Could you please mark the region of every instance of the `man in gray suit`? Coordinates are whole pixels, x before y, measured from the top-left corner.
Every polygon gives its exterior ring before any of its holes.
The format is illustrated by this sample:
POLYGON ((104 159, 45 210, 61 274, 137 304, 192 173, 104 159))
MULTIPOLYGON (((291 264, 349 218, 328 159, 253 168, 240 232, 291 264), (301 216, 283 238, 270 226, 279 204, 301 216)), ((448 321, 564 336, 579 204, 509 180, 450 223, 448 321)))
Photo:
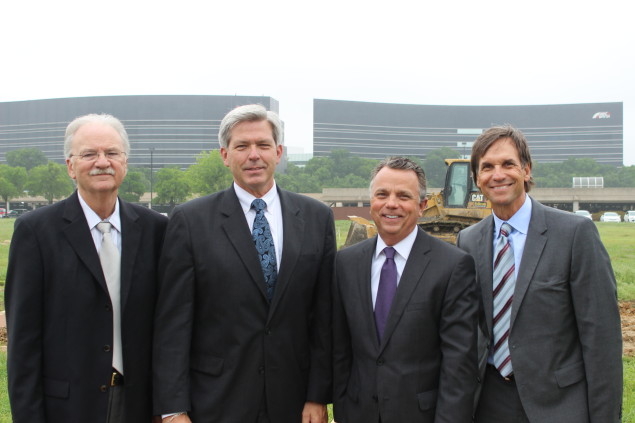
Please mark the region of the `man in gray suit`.
POLYGON ((408 159, 396 157, 384 160, 374 169, 371 185, 371 215, 378 229, 378 236, 340 251, 337 255, 333 294, 334 321, 334 412, 337 423, 466 423, 472 421, 473 397, 477 382, 477 353, 476 340, 478 300, 473 258, 455 247, 428 235, 416 226, 426 203, 425 176, 420 166, 408 159))
POLYGON ((622 347, 620 321, 616 297, 616 283, 609 258, 594 224, 588 219, 541 205, 527 195, 532 183, 532 162, 525 136, 513 126, 488 128, 476 141, 472 149, 471 166, 476 184, 492 203, 493 215, 460 233, 457 244, 475 257, 484 310, 484 321, 480 324, 484 339, 482 375, 483 384, 476 414, 476 423, 534 422, 539 423, 612 423, 620 421, 622 390, 622 347))

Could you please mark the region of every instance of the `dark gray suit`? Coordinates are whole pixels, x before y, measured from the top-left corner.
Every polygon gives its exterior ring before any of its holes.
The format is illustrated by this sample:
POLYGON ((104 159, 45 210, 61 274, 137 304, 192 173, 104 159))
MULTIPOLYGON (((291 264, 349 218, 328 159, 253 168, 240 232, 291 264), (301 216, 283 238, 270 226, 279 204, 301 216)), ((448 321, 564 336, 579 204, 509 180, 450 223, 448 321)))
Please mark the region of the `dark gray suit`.
MULTIPOLYGON (((14 422, 40 423, 97 423, 106 421, 110 381, 112 372, 113 317, 109 293, 92 236, 76 192, 67 199, 28 213, 17 219, 10 250, 5 295, 9 339, 8 354, 9 392, 14 422)), ((121 279, 121 317, 124 372, 125 376, 126 423, 151 422, 151 346, 158 260, 168 218, 146 208, 120 201, 120 214, 122 229, 121 279)))
POLYGON ((334 412, 337 423, 377 423, 381 417, 381 423, 462 423, 471 421, 474 391, 477 384, 477 357, 476 336, 478 300, 473 258, 455 247, 431 237, 418 228, 416 239, 403 272, 389 315, 382 342, 378 341, 373 314, 371 290, 371 265, 378 238, 371 239, 342 250, 337 254, 334 284, 334 412))
MULTIPOLYGON (((619 421, 622 396, 622 345, 619 313, 616 298, 616 283, 607 252, 601 242, 595 225, 588 219, 541 205, 532 199, 532 214, 513 298, 509 342, 514 374, 522 405, 530 421, 538 423, 613 423, 619 421)), ((492 330, 492 281, 494 221, 492 216, 462 231, 459 236, 457 244, 475 257, 479 282, 482 290, 484 321, 481 325, 489 346, 492 330)))
POLYGON ((335 249, 333 214, 327 206, 305 196, 279 190, 283 219, 283 252, 272 304, 267 300, 263 273, 249 227, 234 189, 230 189, 191 201, 176 208, 169 222, 162 258, 160 290, 157 308, 154 356, 155 391, 155 409, 158 414, 188 410, 193 422, 255 422, 259 411, 265 406, 271 421, 277 423, 299 423, 305 401, 327 404, 331 399, 331 360, 330 287, 335 249))

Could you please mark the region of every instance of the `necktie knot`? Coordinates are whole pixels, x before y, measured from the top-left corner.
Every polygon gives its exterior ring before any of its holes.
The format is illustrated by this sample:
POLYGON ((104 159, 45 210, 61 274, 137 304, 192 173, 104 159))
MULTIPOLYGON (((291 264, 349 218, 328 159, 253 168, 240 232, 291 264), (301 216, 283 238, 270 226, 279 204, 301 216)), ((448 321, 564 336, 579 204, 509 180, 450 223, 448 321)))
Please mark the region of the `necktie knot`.
POLYGON ((500 231, 501 235, 505 237, 509 237, 509 236, 513 230, 512 226, 508 223, 506 222, 502 224, 500 231))
POLYGON ((101 222, 97 224, 97 228, 102 234, 109 233, 110 233, 112 224, 108 222, 101 222))
POLYGON ((383 251, 385 255, 386 259, 394 260, 395 250, 393 247, 385 247, 383 251))
POLYGON ((261 212, 265 209, 267 205, 265 201, 259 198, 252 201, 251 207, 255 209, 256 213, 260 213, 261 212))

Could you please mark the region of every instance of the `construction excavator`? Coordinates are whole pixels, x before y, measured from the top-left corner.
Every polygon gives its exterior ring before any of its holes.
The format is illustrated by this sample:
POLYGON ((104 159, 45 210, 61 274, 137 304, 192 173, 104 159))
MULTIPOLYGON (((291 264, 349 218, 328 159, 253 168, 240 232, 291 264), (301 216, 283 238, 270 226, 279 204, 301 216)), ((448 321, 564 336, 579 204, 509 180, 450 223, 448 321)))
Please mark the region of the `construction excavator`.
MULTIPOLYGON (((447 167, 444 187, 440 193, 431 193, 427 195, 427 204, 417 225, 431 235, 450 243, 455 244, 457 235, 462 229, 480 221, 491 214, 491 204, 478 189, 472 178, 470 170, 470 161, 466 159, 445 159, 447 167)), ((352 245, 365 239, 373 237, 377 232, 374 223, 363 218, 355 216, 349 216, 351 223, 344 247, 352 245)))

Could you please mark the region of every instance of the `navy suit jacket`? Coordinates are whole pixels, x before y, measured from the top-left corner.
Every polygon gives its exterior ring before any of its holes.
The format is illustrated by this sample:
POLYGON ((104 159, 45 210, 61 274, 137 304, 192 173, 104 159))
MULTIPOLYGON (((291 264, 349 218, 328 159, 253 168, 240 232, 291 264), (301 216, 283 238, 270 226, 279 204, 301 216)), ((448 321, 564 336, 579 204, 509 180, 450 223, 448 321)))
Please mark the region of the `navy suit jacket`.
POLYGON ((283 253, 272 303, 267 300, 264 277, 249 227, 233 187, 224 191, 194 200, 177 207, 170 218, 162 257, 160 287, 155 330, 154 364, 155 386, 155 413, 160 414, 188 410, 193 422, 255 422, 258 412, 266 408, 272 423, 299 423, 305 401, 329 403, 331 399, 331 360, 330 285, 335 249, 333 214, 328 207, 306 196, 279 190, 283 219, 283 253))
POLYGON ((474 392, 477 384, 477 290, 473 258, 456 247, 434 238, 419 229, 403 272, 389 314, 382 342, 377 339, 371 292, 371 264, 377 241, 376 237, 344 249, 337 253, 333 293, 334 359, 334 412, 337 423, 371 423, 380 421, 384 423, 470 423, 472 418, 474 392))
MULTIPOLYGON (((10 249, 5 295, 8 331, 8 376, 10 400, 14 422, 36 423, 106 422, 109 386, 112 370, 113 319, 111 301, 96 249, 76 192, 65 200, 30 212, 17 219, 10 249)), ((158 259, 168 218, 146 208, 120 201, 122 236, 121 274, 122 338, 127 413, 125 423, 149 422, 151 418, 151 344, 158 259)))

